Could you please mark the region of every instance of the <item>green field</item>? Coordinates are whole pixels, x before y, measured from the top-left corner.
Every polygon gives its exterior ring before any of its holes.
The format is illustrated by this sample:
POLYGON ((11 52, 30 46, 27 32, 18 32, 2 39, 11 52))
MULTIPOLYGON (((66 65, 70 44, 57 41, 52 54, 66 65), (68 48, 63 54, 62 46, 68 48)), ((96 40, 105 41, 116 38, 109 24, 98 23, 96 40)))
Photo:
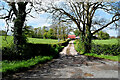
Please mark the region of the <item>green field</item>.
POLYGON ((118 44, 118 43, 120 39, 109 39, 107 40, 93 40, 93 43, 98 44, 112 44, 110 45, 118 44))
MULTIPOLYGON (((50 39, 46 39, 32 38, 28 38, 28 42, 31 43, 39 44, 37 43, 44 44, 54 44, 58 43, 58 40, 50 39)), ((2 44, 1 46, 0 44, 0 49, 2 47, 10 47, 11 43, 13 43, 13 37, 12 36, 8 36, 7 35, 6 40, 4 36, 0 36, 0 40, 2 37, 2 42, 0 42, 1 45, 2 44)), ((62 42, 62 41, 63 40, 59 41, 62 42)))
MULTIPOLYGON (((46 39, 32 38, 28 38, 28 42, 31 43, 39 44, 37 43, 44 44, 54 44, 58 43, 58 40, 50 39, 46 39)), ((7 36, 5 40, 5 36, 0 36, 0 48, 3 47, 10 47, 11 43, 13 43, 13 37, 11 36, 7 36), (2 40, 2 41, 1 42, 1 40, 2 40), (1 46, 1 44, 2 44, 2 45, 1 46)), ((93 40, 92 39, 93 43, 98 44, 112 44, 110 45, 118 44, 118 40, 120 40, 120 39, 109 39, 107 40, 93 40)), ((62 41, 63 40, 59 41, 62 42, 62 41)))
MULTIPOLYGON (((31 43, 39 44, 37 43, 46 44, 54 44, 58 43, 58 40, 50 39, 46 39, 32 38, 28 38, 28 42, 31 43)), ((0 36, 0 48, 3 47, 10 47, 11 43, 13 43, 13 37, 11 36, 7 36, 5 40, 5 36, 0 36), (2 41, 1 42, 1 40, 2 40, 2 41)), ((118 44, 118 40, 120 40, 120 39, 110 39, 106 40, 93 40, 92 39, 93 43, 98 44, 109 44, 113 45, 114 44, 118 44)), ((62 42, 62 41, 63 40, 59 41, 62 42)))
MULTIPOLYGON (((39 44, 37 43, 46 44, 54 44, 59 43, 58 40, 50 39, 45 39, 33 38, 28 38, 28 42, 31 43, 39 44)), ((62 42, 62 41, 63 40, 59 41, 62 42)))

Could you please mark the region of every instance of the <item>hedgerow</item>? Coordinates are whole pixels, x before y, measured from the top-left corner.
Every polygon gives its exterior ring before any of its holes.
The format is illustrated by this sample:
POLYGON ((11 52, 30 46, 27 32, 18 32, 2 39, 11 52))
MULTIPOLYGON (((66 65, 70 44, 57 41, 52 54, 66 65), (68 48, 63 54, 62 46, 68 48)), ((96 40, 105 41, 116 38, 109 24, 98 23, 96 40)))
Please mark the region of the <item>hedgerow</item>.
MULTIPOLYGON (((116 57, 120 55, 120 44, 119 43, 117 44, 100 44, 92 43, 92 48, 90 52, 91 53, 87 53, 84 55, 90 56, 103 58, 113 60, 119 60, 114 58, 116 58, 116 57)), ((76 51, 80 53, 81 55, 82 53, 82 44, 79 44, 81 43, 77 40, 74 42, 76 51)))
POLYGON ((54 58, 59 56, 59 54, 58 54, 60 50, 62 50, 63 47, 67 45, 69 41, 67 40, 68 41, 64 41, 60 43, 54 44, 56 43, 48 44, 41 44, 39 43, 35 44, 31 43, 27 43, 22 49, 23 50, 22 53, 16 54, 14 51, 14 45, 10 47, 3 47, 2 50, 2 60, 24 60, 22 59, 26 60, 32 58, 30 57, 39 56, 54 56, 54 58))
POLYGON ((56 43, 50 44, 35 44, 29 43, 23 48, 23 52, 20 54, 15 54, 14 51, 13 47, 9 48, 10 47, 6 48, 8 47, 3 47, 2 54, 3 52, 2 59, 3 59, 2 64, 2 69, 1 67, 0 72, 2 72, 3 76, 8 75, 6 74, 10 74, 16 72, 17 72, 31 68, 33 66, 34 66, 39 63, 43 63, 54 58, 58 58, 59 57, 59 53, 63 48, 64 46, 68 46, 67 45, 69 41, 69 40, 65 41, 64 41, 60 43, 54 44, 56 43))

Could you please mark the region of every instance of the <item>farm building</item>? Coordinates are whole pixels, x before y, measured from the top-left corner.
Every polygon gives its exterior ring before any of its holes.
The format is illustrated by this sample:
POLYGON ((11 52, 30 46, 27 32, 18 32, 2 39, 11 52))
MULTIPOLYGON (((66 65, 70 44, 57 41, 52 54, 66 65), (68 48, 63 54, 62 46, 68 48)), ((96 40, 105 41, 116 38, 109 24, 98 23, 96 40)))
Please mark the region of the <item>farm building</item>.
POLYGON ((68 38, 71 39, 76 39, 76 36, 74 35, 68 35, 68 38))

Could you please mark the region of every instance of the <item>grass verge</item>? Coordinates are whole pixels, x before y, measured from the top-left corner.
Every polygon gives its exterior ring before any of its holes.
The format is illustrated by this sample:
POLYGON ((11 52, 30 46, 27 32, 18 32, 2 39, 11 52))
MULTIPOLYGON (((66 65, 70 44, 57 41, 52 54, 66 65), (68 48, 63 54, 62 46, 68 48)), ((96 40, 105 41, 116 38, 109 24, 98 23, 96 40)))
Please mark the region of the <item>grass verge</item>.
POLYGON ((53 59, 53 57, 51 56, 36 56, 36 57, 26 60, 18 61, 14 61, 10 62, 12 61, 9 61, 5 60, 7 61, 2 61, 2 69, 0 69, 0 72, 3 72, 3 75, 10 73, 19 71, 25 69, 23 68, 28 69, 33 66, 39 63, 45 63, 45 62, 53 59))
POLYGON ((116 56, 104 55, 103 54, 99 55, 92 53, 87 53, 83 55, 89 56, 101 58, 110 60, 115 61, 119 61, 120 62, 119 58, 117 57, 119 56, 116 56))

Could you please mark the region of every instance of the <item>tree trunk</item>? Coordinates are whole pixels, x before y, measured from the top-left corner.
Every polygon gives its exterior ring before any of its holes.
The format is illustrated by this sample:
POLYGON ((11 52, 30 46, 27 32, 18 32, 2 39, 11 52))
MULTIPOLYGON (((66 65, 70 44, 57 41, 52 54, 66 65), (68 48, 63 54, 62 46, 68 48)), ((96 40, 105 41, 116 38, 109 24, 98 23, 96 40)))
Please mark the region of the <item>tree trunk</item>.
POLYGON ((81 34, 83 35, 79 35, 81 36, 80 39, 80 44, 81 42, 80 46, 82 46, 82 52, 83 54, 88 53, 90 53, 91 47, 91 41, 92 37, 91 39, 91 33, 89 32, 87 33, 86 34, 86 35, 81 34))
POLYGON ((91 41, 92 37, 91 39, 91 33, 89 32, 86 34, 84 46, 85 50, 84 54, 85 53, 90 53, 91 47, 91 41))
POLYGON ((82 50, 83 48, 82 52, 83 54, 88 53, 90 53, 91 47, 91 43, 92 35, 90 30, 91 26, 91 22, 88 17, 88 22, 85 26, 84 24, 84 28, 83 32, 80 33, 81 37, 80 35, 81 40, 80 38, 81 42, 81 43, 80 47, 82 44, 82 50))
POLYGON ((87 20, 87 24, 85 25, 83 26, 85 26, 85 30, 84 34, 85 34, 84 47, 84 53, 90 53, 91 47, 91 41, 92 37, 90 29, 91 27, 92 19, 89 13, 90 6, 88 2, 86 8, 87 11, 86 16, 87 20))
POLYGON ((25 7, 24 3, 20 2, 18 5, 18 10, 19 10, 17 14, 16 19, 14 21, 14 41, 16 52, 16 53, 20 53, 21 51, 21 49, 22 45, 26 43, 26 40, 23 34, 23 31, 22 31, 24 24, 26 16, 26 11, 25 13, 26 5, 25 7))
POLYGON ((19 48, 22 43, 22 39, 21 41, 22 37, 22 29, 20 20, 17 20, 17 18, 14 22, 14 42, 16 51, 19 52, 19 48))

